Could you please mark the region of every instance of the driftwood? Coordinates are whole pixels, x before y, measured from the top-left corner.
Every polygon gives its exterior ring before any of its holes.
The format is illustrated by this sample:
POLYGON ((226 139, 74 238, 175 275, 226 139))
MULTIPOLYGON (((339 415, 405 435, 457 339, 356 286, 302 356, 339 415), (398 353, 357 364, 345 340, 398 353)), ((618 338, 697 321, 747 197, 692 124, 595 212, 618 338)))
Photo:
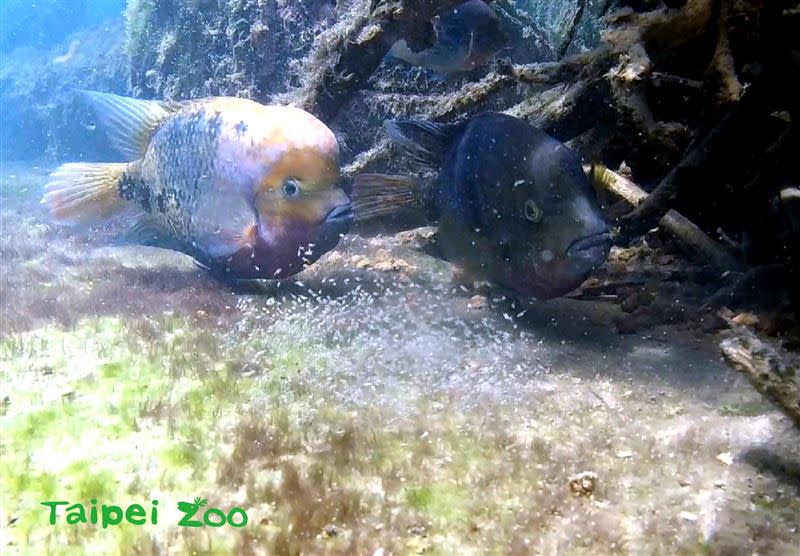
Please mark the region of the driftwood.
MULTIPOLYGON (((477 81, 465 83, 456 93, 445 95, 430 108, 420 113, 417 118, 441 122, 455 120, 486 102, 494 95, 506 88, 514 86, 541 87, 553 86, 563 82, 578 79, 594 56, 590 54, 576 56, 562 62, 553 62, 530 64, 516 64, 498 63, 496 69, 477 81)), ((353 162, 343 168, 342 173, 346 179, 352 179, 360 173, 368 171, 387 159, 391 151, 390 142, 384 139, 367 151, 360 153, 353 162)), ((560 107, 554 106, 548 111, 540 111, 540 122, 551 133, 566 113, 561 102, 560 107), (547 119, 552 117, 553 125, 547 119)), ((532 107, 524 108, 518 105, 505 112, 520 117, 526 117, 527 113, 514 114, 515 110, 534 112, 532 107)), ((586 121, 593 120, 592 111, 587 109, 586 121)))
POLYGON ((699 260, 703 260, 723 272, 743 269, 743 264, 736 258, 722 245, 710 237, 696 225, 676 210, 670 209, 659 221, 660 227, 669 231, 683 246, 687 250, 699 260))
MULTIPOLYGON (((685 249, 696 258, 706 262, 723 272, 742 269, 742 263, 738 260, 721 244, 710 237, 697 226, 684 216, 675 210, 671 210, 659 220, 659 225, 673 235, 685 249)), ((640 206, 649 199, 649 194, 627 178, 602 166, 595 165, 588 168, 588 172, 595 184, 623 199, 634 207, 640 206)))
POLYGON ((757 390, 776 405, 793 421, 796 426, 800 427, 800 380, 797 366, 786 362, 773 347, 762 341, 749 331, 739 330, 736 336, 722 341, 720 347, 723 355, 728 363, 740 372, 744 373, 757 390))

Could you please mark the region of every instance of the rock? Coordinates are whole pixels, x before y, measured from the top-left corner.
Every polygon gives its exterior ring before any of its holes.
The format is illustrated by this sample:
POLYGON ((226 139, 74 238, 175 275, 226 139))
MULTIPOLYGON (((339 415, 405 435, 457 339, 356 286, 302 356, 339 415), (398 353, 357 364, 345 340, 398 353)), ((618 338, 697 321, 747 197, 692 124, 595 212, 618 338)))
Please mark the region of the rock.
POLYGON ((322 533, 322 538, 330 538, 340 536, 341 532, 340 528, 333 524, 330 524, 325 527, 322 533))

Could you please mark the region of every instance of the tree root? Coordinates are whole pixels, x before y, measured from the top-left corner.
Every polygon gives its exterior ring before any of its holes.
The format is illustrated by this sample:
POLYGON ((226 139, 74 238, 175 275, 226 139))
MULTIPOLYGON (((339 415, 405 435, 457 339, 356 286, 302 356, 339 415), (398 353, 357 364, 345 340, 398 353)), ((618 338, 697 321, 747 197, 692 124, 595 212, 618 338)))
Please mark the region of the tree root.
POLYGON ((329 30, 321 36, 309 58, 306 84, 299 93, 298 105, 328 122, 334 119, 344 105, 368 80, 396 40, 404 38, 413 50, 421 50, 432 45, 434 38, 430 21, 439 12, 459 4, 463 0, 372 0, 367 7, 366 0, 357 5, 351 18, 345 18, 346 23, 329 30))

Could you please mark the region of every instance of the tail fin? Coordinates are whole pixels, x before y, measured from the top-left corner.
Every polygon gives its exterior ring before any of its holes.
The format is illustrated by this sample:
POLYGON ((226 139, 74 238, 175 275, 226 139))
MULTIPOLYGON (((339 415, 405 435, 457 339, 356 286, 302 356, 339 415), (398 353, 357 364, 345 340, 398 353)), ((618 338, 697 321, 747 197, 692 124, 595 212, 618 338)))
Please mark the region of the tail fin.
POLYGON ((119 214, 130 206, 130 202, 123 199, 120 193, 120 186, 127 172, 133 168, 131 163, 68 163, 60 166, 50 175, 50 179, 45 188, 46 192, 42 199, 42 204, 46 206, 55 222, 65 225, 87 225, 100 222, 119 214))
POLYGON ((143 156, 154 132, 163 121, 167 117, 183 105, 179 102, 164 102, 152 100, 145 100, 126 97, 113 94, 87 90, 78 91, 91 104, 101 124, 105 129, 114 147, 129 160, 135 160, 143 156))
POLYGON ((424 166, 436 169, 440 166, 460 127, 458 124, 441 124, 427 121, 415 120, 391 120, 386 122, 387 132, 391 140, 403 150, 405 154, 424 166))
POLYGON ((393 212, 402 207, 421 207, 422 203, 421 192, 419 182, 416 178, 408 176, 396 176, 380 174, 360 174, 355 178, 351 197, 355 213, 356 221, 364 221, 393 212))

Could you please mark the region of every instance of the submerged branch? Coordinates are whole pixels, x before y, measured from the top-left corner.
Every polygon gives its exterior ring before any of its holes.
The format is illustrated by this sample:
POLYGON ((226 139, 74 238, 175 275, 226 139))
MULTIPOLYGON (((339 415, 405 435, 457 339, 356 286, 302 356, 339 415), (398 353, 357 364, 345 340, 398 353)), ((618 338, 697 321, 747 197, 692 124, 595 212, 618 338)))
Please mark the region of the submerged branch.
MULTIPOLYGON (((716 241, 683 215, 674 210, 670 210, 659 220, 659 225, 675 237, 682 246, 698 259, 705 261, 723 272, 742 268, 741 262, 728 251, 723 245, 716 241)), ((632 181, 601 165, 594 165, 588 170, 593 183, 617 195, 634 207, 640 206, 647 202, 649 195, 632 181)))
POLYGON ((737 336, 723 341, 720 346, 723 355, 728 363, 740 372, 744 373, 756 389, 789 416, 797 427, 800 427, 800 384, 798 380, 798 368, 784 361, 775 349, 759 339, 749 331, 742 330, 737 336))

